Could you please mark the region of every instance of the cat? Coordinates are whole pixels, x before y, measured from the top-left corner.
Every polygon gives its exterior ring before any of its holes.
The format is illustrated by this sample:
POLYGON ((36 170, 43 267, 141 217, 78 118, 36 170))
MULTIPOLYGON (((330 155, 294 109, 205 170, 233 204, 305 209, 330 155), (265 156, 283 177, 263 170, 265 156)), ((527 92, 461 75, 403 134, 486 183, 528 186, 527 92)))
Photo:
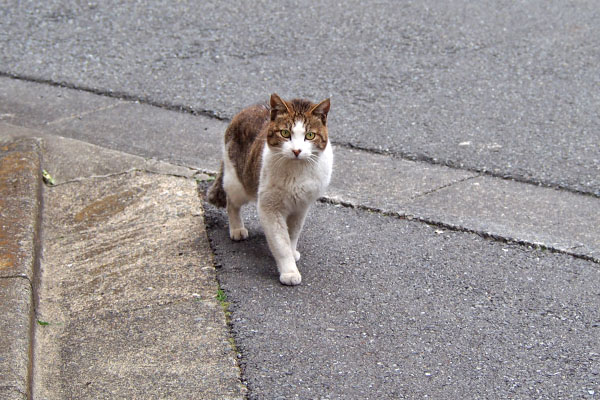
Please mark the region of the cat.
POLYGON ((240 207, 251 201, 256 201, 260 221, 270 250, 277 264, 280 282, 285 285, 297 285, 301 283, 301 275, 295 263, 301 258, 297 248, 297 242, 310 206, 323 194, 331 179, 333 160, 333 150, 328 135, 327 118, 330 107, 330 98, 316 104, 304 99, 284 100, 274 93, 270 97, 269 105, 257 105, 246 108, 234 117, 225 132, 223 158, 218 174, 207 194, 208 201, 217 207, 225 207, 228 215, 230 238, 235 241, 246 239, 248 235, 240 213, 240 207))

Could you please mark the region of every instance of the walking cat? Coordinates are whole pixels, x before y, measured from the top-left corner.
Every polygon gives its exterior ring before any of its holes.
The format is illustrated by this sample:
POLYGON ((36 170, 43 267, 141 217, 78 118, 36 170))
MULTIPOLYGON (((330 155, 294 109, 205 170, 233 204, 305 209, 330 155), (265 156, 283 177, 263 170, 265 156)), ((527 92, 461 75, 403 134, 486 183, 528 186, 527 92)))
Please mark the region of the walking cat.
POLYGON ((333 161, 332 147, 328 139, 327 118, 330 107, 329 98, 317 104, 303 99, 283 100, 276 93, 270 96, 270 107, 257 105, 246 108, 235 116, 226 130, 224 141, 223 161, 218 175, 208 192, 208 201, 215 205, 226 208, 229 220, 229 233, 232 240, 242 240, 248 237, 240 212, 242 206, 251 201, 256 201, 260 221, 267 239, 269 248, 276 262, 281 283, 287 285, 298 285, 302 281, 296 263, 301 257, 296 248, 308 209, 325 190, 330 181, 333 161))

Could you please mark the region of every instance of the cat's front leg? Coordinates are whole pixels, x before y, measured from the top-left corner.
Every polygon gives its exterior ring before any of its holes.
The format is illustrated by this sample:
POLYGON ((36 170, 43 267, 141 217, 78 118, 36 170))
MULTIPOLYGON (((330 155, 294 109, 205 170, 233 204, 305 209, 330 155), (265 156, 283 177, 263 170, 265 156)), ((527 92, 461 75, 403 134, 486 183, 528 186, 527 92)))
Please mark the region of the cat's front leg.
POLYGON ((296 261, 300 260, 301 254, 297 250, 297 244, 299 237, 300 233, 302 230, 304 221, 309 207, 299 210, 292 214, 287 218, 288 231, 290 239, 291 248, 294 255, 296 261))
POLYGON ((296 266, 295 255, 292 251, 291 243, 286 221, 286 218, 277 211, 266 209, 259 204, 258 210, 260 220, 271 252, 276 262, 278 269, 280 282, 285 285, 297 285, 301 283, 301 276, 296 266))

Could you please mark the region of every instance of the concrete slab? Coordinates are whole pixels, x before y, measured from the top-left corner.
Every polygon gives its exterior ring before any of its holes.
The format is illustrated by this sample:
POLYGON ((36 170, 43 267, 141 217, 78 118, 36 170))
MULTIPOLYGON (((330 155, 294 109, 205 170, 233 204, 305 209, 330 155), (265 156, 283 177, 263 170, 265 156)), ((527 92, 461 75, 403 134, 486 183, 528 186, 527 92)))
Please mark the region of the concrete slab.
POLYGON ((334 170, 331 184, 327 192, 327 197, 356 205, 360 205, 387 211, 402 212, 405 208, 406 203, 414 198, 477 175, 476 173, 395 158, 388 155, 376 154, 364 151, 341 147, 335 147, 334 154, 334 170))
POLYGON ((25 394, 21 393, 14 389, 10 388, 0 388, 0 398, 4 399, 5 400, 27 400, 27 396, 25 394))
POLYGON ((26 399, 29 393, 30 351, 30 324, 32 320, 33 308, 31 284, 26 278, 0 278, 0 305, 2 309, 0 316, 0 394, 2 399, 26 399))
POLYGON ((433 221, 441 221, 446 224, 489 234, 513 240, 536 244, 573 254, 589 257, 600 263, 600 198, 582 195, 560 190, 482 176, 438 190, 407 205, 409 213, 433 221))
POLYGON ((132 102, 127 102, 118 106, 72 119, 51 124, 48 128, 52 133, 85 141, 111 149, 123 151, 149 158, 154 158, 209 171, 216 171, 220 163, 222 151, 222 140, 227 123, 215 119, 167 110, 149 105, 132 102))
POLYGON ((58 184, 70 181, 116 174, 137 170, 184 177, 192 177, 198 174, 198 170, 180 166, 156 160, 148 159, 119 151, 109 149, 74 139, 52 135, 44 135, 45 149, 44 165, 58 184))
POLYGON ((244 390, 240 383, 235 354, 228 341, 228 330, 222 308, 216 299, 217 287, 211 251, 204 230, 203 211, 197 193, 195 180, 155 174, 133 172, 110 177, 86 179, 49 188, 45 197, 44 232, 44 252, 38 318, 47 323, 36 327, 34 382, 34 397, 51 399, 115 397, 126 398, 243 398, 244 390))
POLYGON ((64 88, 47 84, 43 84, 5 77, 0 77, 0 121, 27 127, 42 127, 50 123, 69 120, 93 111, 109 108, 121 103, 120 100, 83 91, 64 88))
MULTIPOLYGON (((222 318, 215 320, 215 316, 222 313, 220 306, 212 301, 190 299, 161 305, 149 304, 139 309, 126 309, 116 312, 99 311, 78 317, 73 316, 61 327, 49 325, 40 329, 42 352, 56 352, 56 358, 42 376, 36 374, 36 398, 57 399, 137 398, 152 399, 172 398, 177 399, 242 399, 239 378, 231 373, 237 367, 231 356, 231 348, 227 338, 210 328, 216 324, 222 324, 222 318), (47 343, 47 336, 60 336, 60 348, 53 348, 52 343, 47 343), (223 358, 229 358, 229 363, 223 363, 223 358), (215 336, 222 339, 215 342, 215 336)), ((44 355, 43 361, 47 361, 53 354, 44 355)))
POLYGON ((73 139, 46 133, 36 128, 32 129, 0 122, 0 140, 9 141, 27 137, 37 139, 41 139, 40 144, 44 157, 44 168, 50 173, 56 185, 75 180, 104 176, 139 170, 161 174, 186 177, 195 177, 199 179, 208 179, 208 176, 195 169, 154 159, 149 159, 115 150, 110 149, 73 139))
POLYGON ((0 277, 25 276, 32 282, 35 259, 35 244, 38 227, 38 217, 40 208, 41 190, 40 144, 38 140, 30 138, 17 139, 8 141, 2 141, 3 137, 0 132, 0 277))

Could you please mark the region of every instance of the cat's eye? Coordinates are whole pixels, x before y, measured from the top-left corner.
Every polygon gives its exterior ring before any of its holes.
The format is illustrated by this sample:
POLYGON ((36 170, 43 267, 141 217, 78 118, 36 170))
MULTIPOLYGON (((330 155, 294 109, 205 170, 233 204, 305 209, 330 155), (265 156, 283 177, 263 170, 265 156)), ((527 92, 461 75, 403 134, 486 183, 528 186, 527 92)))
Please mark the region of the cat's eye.
POLYGON ((306 132, 305 138, 308 140, 313 140, 315 137, 315 133, 313 132, 308 132, 307 134, 306 132))
POLYGON ((288 130, 282 129, 284 130, 280 130, 280 135, 284 138, 290 138, 291 134, 289 130, 288 130))

